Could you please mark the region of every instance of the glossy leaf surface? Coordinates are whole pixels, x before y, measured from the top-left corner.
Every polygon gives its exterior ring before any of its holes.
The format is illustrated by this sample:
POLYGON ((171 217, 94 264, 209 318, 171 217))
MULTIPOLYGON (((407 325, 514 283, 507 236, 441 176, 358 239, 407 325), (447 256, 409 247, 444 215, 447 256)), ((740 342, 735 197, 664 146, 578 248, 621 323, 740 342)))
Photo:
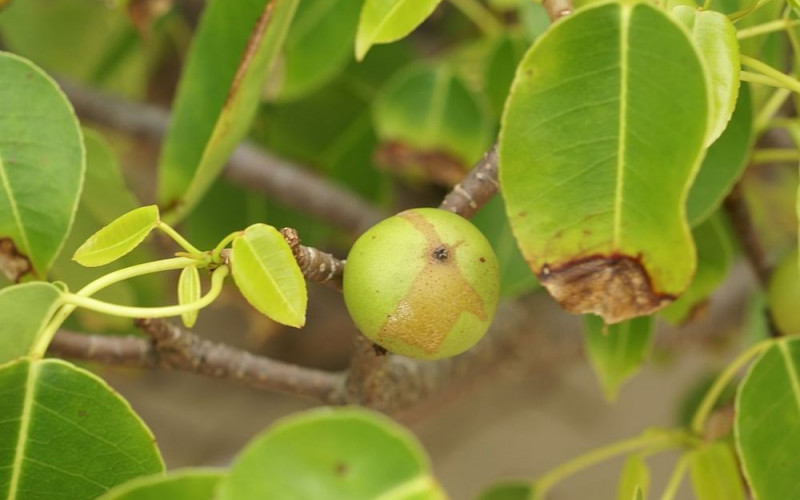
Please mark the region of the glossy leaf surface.
POLYGON ((492 486, 484 491, 478 496, 477 500, 531 500, 532 496, 532 489, 530 481, 518 481, 502 483, 492 486))
POLYGON ((249 303, 263 314, 280 323, 296 327, 303 327, 305 320, 307 297, 305 281, 290 248, 279 231, 273 227, 263 224, 254 224, 246 229, 241 236, 234 240, 231 258, 232 273, 237 286, 249 303))
POLYGON ((184 69, 174 105, 171 123, 162 152, 159 170, 159 202, 170 209, 170 221, 179 219, 191 210, 214 181, 238 142, 245 136, 256 110, 266 80, 274 66, 299 0, 265 0, 233 2, 219 0, 208 3, 194 40, 189 58, 184 69))
POLYGON ((622 383, 636 373, 651 351, 654 325, 652 317, 641 317, 618 324, 606 326, 601 318, 588 314, 585 318, 584 341, 585 351, 598 377, 605 396, 609 400, 615 400, 622 383))
POLYGON ((162 472, 164 467, 152 435, 126 402, 103 381, 91 373, 59 360, 32 361, 24 359, 0 367, 0 413, 3 417, 0 430, 0 497, 12 500, 71 500, 95 498, 115 486, 137 476, 162 472))
MULTIPOLYGON (((182 271, 179 278, 178 287, 178 300, 180 305, 191 303, 200 299, 201 295, 201 284, 198 270, 196 266, 187 266, 182 271)), ((181 314, 182 322, 187 328, 191 328, 195 324, 199 311, 195 310, 181 314)))
POLYGON ((553 296, 570 312, 599 314, 610 324, 650 313, 668 304, 689 285, 695 269, 695 253, 683 206, 697 168, 707 131, 709 102, 704 67, 684 29, 665 13, 645 3, 604 3, 582 9, 562 20, 536 42, 520 64, 503 118, 500 139, 500 179, 512 228, 527 261, 553 296))
POLYGON ((648 466, 641 455, 631 455, 626 459, 619 482, 617 489, 617 500, 630 500, 636 498, 637 492, 641 492, 646 498, 650 482, 650 474, 648 466))
POLYGON ((697 500, 744 500, 746 496, 739 469, 736 459, 729 445, 722 442, 716 442, 703 447, 692 452, 689 465, 692 485, 697 500))
POLYGON ((400 39, 408 35, 428 17, 442 0, 365 0, 361 11, 355 45, 356 57, 359 60, 363 59, 369 49, 375 44, 392 42, 400 39))
POLYGON ((31 282, 7 287, 0 290, 0 309, 2 316, 0 323, 0 364, 29 354, 41 331, 51 318, 53 314, 60 304, 61 291, 53 285, 43 282, 31 282))
POLYGON ((278 78, 268 84, 270 97, 281 101, 298 99, 316 90, 338 75, 353 57, 353 48, 356 29, 363 0, 302 0, 299 5, 285 42, 278 78))
POLYGON ((5 52, 0 52, 0 243, 4 243, 0 252, 0 268, 13 280, 29 272, 43 278, 58 254, 70 229, 78 203, 85 170, 85 154, 80 129, 71 105, 53 80, 40 69, 27 60, 5 52))
POLYGON ((97 500, 212 500, 217 487, 226 474, 224 471, 216 469, 184 469, 171 472, 165 475, 159 474, 135 478, 113 489, 102 496, 97 500))
POLYGON ((747 85, 742 85, 735 109, 726 129, 722 134, 707 150, 699 171, 692 185, 687 202, 687 212, 690 223, 694 227, 705 220, 721 205, 724 198, 743 173, 749 159, 753 141, 752 104, 751 93, 747 85))
POLYGON ((119 217, 95 233, 82 245, 76 250, 73 259, 82 265, 88 267, 97 267, 113 262, 127 254, 139 245, 159 223, 159 211, 156 204, 138 208, 119 217))
POLYGON ((728 17, 721 13, 709 10, 702 11, 692 6, 677 5, 672 11, 688 30, 705 63, 710 82, 712 99, 711 124, 705 144, 712 144, 725 130, 734 110, 739 90, 739 48, 734 25, 728 17))
POLYGON ((414 437, 389 419, 378 414, 359 409, 321 409, 285 419, 251 442, 239 456, 219 489, 219 500, 253 500, 267 498, 280 498, 284 500, 310 500, 319 497, 322 491, 327 500, 369 500, 377 498, 389 500, 443 500, 445 497, 430 475, 430 466, 423 450, 414 437))
POLYGON ((697 251, 698 264, 696 273, 689 287, 680 297, 661 312, 664 317, 673 324, 678 324, 691 319, 692 313, 701 309, 704 303, 715 290, 720 286, 727 276, 733 260, 733 251, 727 231, 721 214, 715 214, 692 231, 697 251))
POLYGON ((796 459, 800 441, 800 386, 800 339, 786 339, 778 342, 767 350, 751 367, 749 372, 740 385, 736 401, 736 414, 734 430, 738 454, 741 460, 744 472, 754 496, 759 500, 782 500, 796 497, 800 492, 800 462, 796 459))

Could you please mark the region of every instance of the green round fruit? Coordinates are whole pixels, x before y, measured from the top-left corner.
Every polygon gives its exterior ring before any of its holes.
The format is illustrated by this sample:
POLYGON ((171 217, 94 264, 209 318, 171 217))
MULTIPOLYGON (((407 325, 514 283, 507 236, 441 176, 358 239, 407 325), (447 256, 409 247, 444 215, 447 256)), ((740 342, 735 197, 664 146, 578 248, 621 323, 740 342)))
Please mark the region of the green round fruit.
POLYGON ((441 209, 421 208, 404 211, 377 224, 361 236, 352 247, 345 265, 343 291, 348 311, 361 332, 374 342, 395 353, 415 358, 432 360, 454 356, 470 348, 484 335, 494 316, 499 292, 499 269, 496 257, 489 243, 480 231, 464 218, 441 209))

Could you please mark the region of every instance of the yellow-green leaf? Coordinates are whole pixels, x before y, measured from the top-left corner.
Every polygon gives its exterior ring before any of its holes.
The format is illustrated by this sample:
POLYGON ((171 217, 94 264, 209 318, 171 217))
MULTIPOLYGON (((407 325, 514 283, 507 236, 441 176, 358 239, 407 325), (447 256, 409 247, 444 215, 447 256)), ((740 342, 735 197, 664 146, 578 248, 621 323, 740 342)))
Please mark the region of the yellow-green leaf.
POLYGON ((42 331, 60 304, 61 291, 50 283, 40 282, 32 282, 6 287, 0 291, 0 364, 29 354, 39 338, 42 331))
POLYGON ((650 480, 650 473, 646 463, 641 455, 636 454, 630 456, 626 459, 617 489, 617 500, 628 500, 635 499, 638 491, 646 498, 650 480))
POLYGON ((689 465, 690 469, 692 486, 697 500, 742 500, 746 498, 738 465, 732 450, 728 444, 723 442, 715 442, 702 447, 691 452, 689 465))
POLYGON ((355 46, 356 58, 361 61, 373 45, 383 43, 389 43, 405 37, 424 21, 431 14, 442 0, 366 0, 361 11, 355 46))
POLYGON ((125 255, 138 246, 159 223, 159 211, 157 206, 152 205, 138 208, 119 217, 98 231, 76 250, 73 259, 82 265, 89 267, 100 266, 114 261, 125 255))
MULTIPOLYGON (((178 294, 179 304, 182 305, 195 302, 201 298, 201 287, 199 273, 196 266, 192 265, 184 268, 180 274, 178 286, 178 294)), ((190 328, 195 325, 199 310, 183 313, 181 316, 183 322, 186 327, 190 328)))
POLYGON ((241 236, 236 238, 233 243, 231 259, 232 273, 237 286, 243 295, 253 307, 277 322, 298 328, 304 326, 307 301, 306 283, 288 244, 280 233, 274 227, 263 224, 254 224, 246 229, 241 236))

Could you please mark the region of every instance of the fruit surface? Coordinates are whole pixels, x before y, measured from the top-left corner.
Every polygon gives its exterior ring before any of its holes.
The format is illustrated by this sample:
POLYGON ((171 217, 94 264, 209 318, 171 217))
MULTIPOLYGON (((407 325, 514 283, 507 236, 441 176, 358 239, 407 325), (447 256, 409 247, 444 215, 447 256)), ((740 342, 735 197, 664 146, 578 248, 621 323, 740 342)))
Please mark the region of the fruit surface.
POLYGON ((352 247, 344 270, 344 297, 350 315, 363 334, 389 351, 410 357, 433 360, 454 356, 472 347, 485 333, 495 313, 499 289, 499 273, 497 259, 489 243, 480 231, 464 218, 443 210, 428 208, 420 208, 405 211, 382 221, 363 234, 352 247))

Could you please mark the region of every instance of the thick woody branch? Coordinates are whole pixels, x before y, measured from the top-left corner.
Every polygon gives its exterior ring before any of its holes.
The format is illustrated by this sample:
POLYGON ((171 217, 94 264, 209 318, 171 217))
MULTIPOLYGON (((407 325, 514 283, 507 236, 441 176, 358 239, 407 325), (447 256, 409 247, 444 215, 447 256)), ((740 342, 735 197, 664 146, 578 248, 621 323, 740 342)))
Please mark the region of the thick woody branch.
MULTIPOLYGON (((270 198, 286 206, 311 215, 354 234, 359 234, 385 216, 346 187, 335 184, 299 165, 277 157, 248 142, 243 142, 233 153, 224 174, 228 178, 246 188, 260 191, 270 198)), ((156 106, 126 101, 62 80, 60 84, 81 118, 154 142, 160 142, 166 134, 170 118, 168 112, 156 106)))
POLYGON ((137 323, 149 336, 150 340, 136 337, 116 337, 80 334, 62 330, 57 333, 48 349, 50 353, 66 358, 93 361, 108 364, 149 369, 160 368, 191 372, 211 377, 229 380, 254 388, 291 394, 316 400, 328 404, 336 404, 342 402, 343 375, 298 366, 255 355, 239 349, 205 340, 164 320, 142 320, 137 323))
POLYGON ((497 148, 495 144, 472 169, 465 178, 448 193, 440 205, 441 209, 447 210, 468 218, 473 215, 498 192, 498 159, 497 148))

